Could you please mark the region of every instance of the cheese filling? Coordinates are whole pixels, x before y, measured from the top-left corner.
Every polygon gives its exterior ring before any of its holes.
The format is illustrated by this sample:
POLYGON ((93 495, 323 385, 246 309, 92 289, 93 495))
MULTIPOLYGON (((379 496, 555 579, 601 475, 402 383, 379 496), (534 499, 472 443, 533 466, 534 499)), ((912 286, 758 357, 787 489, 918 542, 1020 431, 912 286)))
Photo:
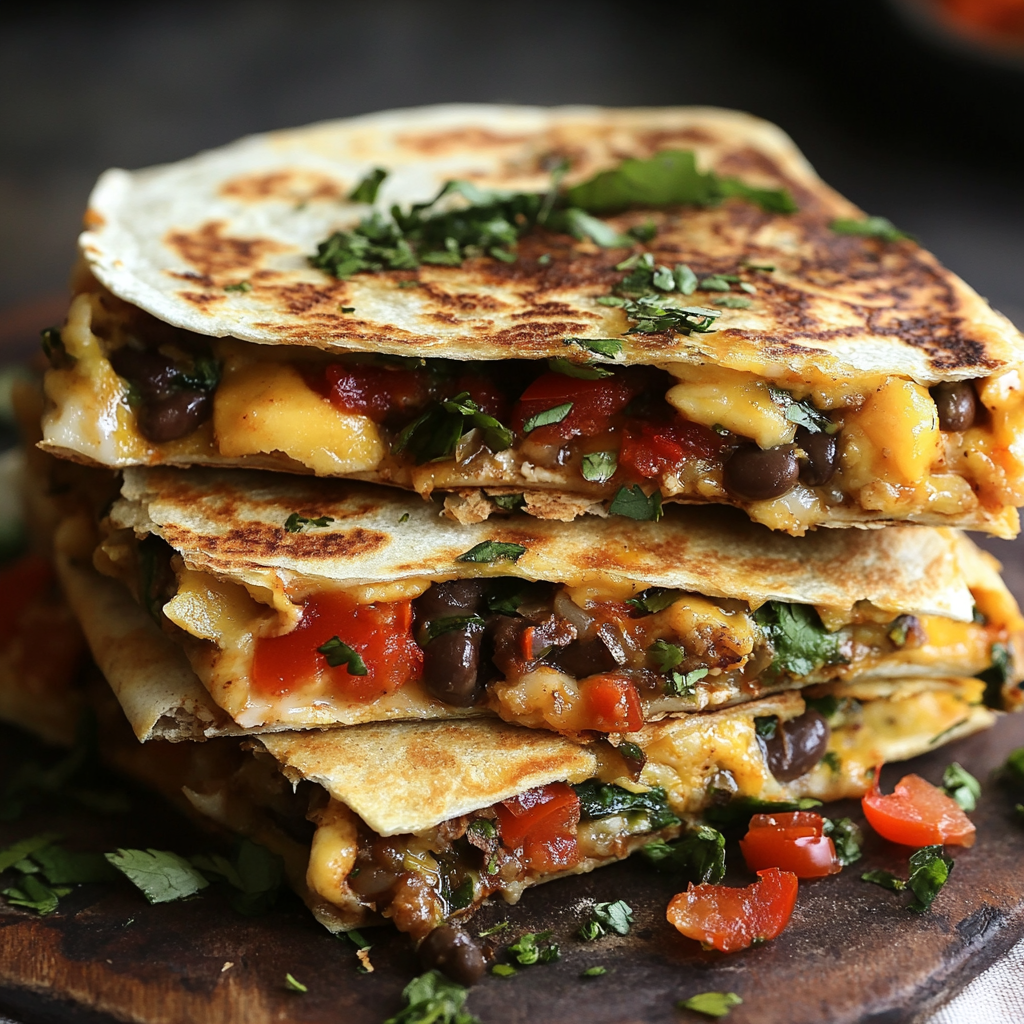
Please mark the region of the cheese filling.
POLYGON ((754 520, 798 535, 817 523, 860 517, 940 523, 963 516, 997 533, 1013 533, 1006 508, 1024 503, 1024 391, 1018 370, 929 390, 899 376, 807 381, 714 366, 673 363, 660 367, 588 366, 564 361, 555 369, 521 360, 497 364, 334 356, 306 348, 265 346, 188 334, 154 320, 92 283, 73 303, 45 384, 51 407, 44 420, 45 442, 108 466, 237 462, 320 475, 361 475, 422 492, 482 488, 505 501, 484 504, 478 516, 511 506, 516 492, 557 490, 608 503, 625 487, 659 492, 664 499, 727 502, 745 508, 754 520))

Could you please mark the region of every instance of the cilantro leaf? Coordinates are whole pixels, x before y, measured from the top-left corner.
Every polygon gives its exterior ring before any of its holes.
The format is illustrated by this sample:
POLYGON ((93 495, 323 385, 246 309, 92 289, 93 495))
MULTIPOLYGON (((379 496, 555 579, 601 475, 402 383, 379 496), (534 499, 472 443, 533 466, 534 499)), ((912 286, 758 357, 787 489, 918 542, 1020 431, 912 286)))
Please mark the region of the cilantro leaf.
POLYGON ((708 667, 699 667, 685 673, 681 673, 677 671, 668 672, 665 684, 665 694, 669 696, 693 696, 696 691, 696 683, 708 675, 709 671, 708 667))
POLYGON ((680 820, 670 808, 666 791, 660 787, 653 787, 645 792, 635 793, 625 788, 591 779, 573 787, 580 801, 581 820, 592 820, 639 811, 644 812, 648 818, 646 831, 653 831, 679 824, 680 820))
POLYGON ((663 514, 662 503, 662 498, 660 490, 656 490, 648 497, 638 483, 631 489, 623 485, 616 494, 608 508, 609 514, 622 516, 637 520, 659 521, 663 514))
POLYGON ((694 1011, 715 1018, 721 1018, 727 1016, 733 1007, 740 1005, 744 1002, 740 996, 732 992, 703 992, 678 1002, 678 1008, 694 1011))
POLYGON ((9 904, 34 910, 41 915, 48 915, 57 909, 60 896, 67 895, 72 890, 64 887, 51 888, 40 880, 33 874, 23 874, 17 885, 3 890, 2 892, 9 904))
POLYGON ((1013 672, 1013 655, 1012 648, 1009 644, 994 643, 991 648, 991 666, 975 676, 986 683, 983 701, 985 705, 997 709, 1003 707, 1002 692, 1003 686, 1011 679, 1013 672))
POLYGON ((796 400, 788 391, 770 386, 769 391, 773 402, 785 410, 787 420, 805 428, 811 433, 821 433, 834 434, 838 429, 838 425, 825 413, 817 409, 809 399, 796 400))
POLYGON ((632 245, 634 240, 630 236, 621 234, 611 225, 590 215, 579 208, 571 207, 561 213, 557 221, 549 222, 549 226, 561 228, 578 239, 588 238, 601 247, 622 247, 632 245))
POLYGON ((537 428, 562 422, 570 413, 573 407, 573 402, 567 402, 535 414, 527 419, 523 426, 523 434, 527 435, 537 428))
POLYGON ((753 302, 748 298, 742 296, 726 295, 716 299, 716 304, 725 308, 738 309, 750 308, 753 302))
POLYGON ((478 1019, 463 1010, 468 994, 467 989, 435 970, 426 973, 412 980, 402 992, 408 1006, 387 1020, 383 1024, 480 1024, 478 1019))
POLYGON ((318 653, 322 653, 330 667, 338 667, 345 665, 349 674, 355 676, 367 676, 368 670, 362 656, 350 646, 341 641, 339 637, 335 635, 317 648, 318 653))
POLYGON ((466 628, 470 626, 484 628, 485 622, 480 615, 467 615, 465 616, 451 616, 435 619, 430 622, 425 630, 424 643, 428 643, 445 633, 466 628))
POLYGON ((833 220, 830 227, 833 232, 839 234, 860 236, 880 239, 887 242, 893 242, 909 239, 913 237, 897 229, 887 218, 876 216, 871 216, 861 220, 845 218, 833 220))
POLYGON ((0 872, 4 871, 37 851, 50 845, 62 837, 57 833, 51 832, 37 835, 17 842, 5 848, 0 851, 0 872))
POLYGON ((72 885, 88 883, 112 881, 118 877, 117 873, 102 853, 69 851, 57 845, 49 845, 33 852, 30 857, 39 867, 41 873, 51 885, 72 885))
POLYGON ((514 511, 525 506, 526 502, 523 494, 518 494, 490 495, 490 500, 499 508, 505 511, 514 511))
POLYGON ((976 810, 977 802, 981 795, 981 786, 977 779, 961 766, 958 762, 954 762, 945 768, 942 782, 944 791, 967 813, 976 810))
POLYGON ((676 842, 655 841, 644 846, 641 851, 644 858, 658 870, 682 876, 686 880, 699 884, 720 882, 725 873, 725 837, 721 832, 707 825, 701 825, 676 842))
POLYGON ((284 524, 285 531, 289 533, 298 533, 308 528, 315 528, 322 529, 327 527, 336 520, 326 515, 313 518, 303 516, 297 513, 293 513, 289 515, 284 524))
POLYGON ((954 860, 945 853, 941 845, 932 845, 918 850, 909 857, 910 874, 907 886, 915 896, 908 909, 918 913, 927 911, 946 882, 954 866, 954 860))
POLYGON ((627 599, 626 603, 642 614, 652 614, 663 610, 667 608, 685 594, 685 591, 679 589, 659 587, 650 587, 632 598, 627 599))
POLYGON ((524 545, 513 543, 490 540, 479 543, 455 558, 456 562, 491 563, 502 560, 516 562, 527 550, 524 545))
POLYGON ((351 202, 371 204, 375 202, 380 186, 388 176, 388 171, 378 167, 370 171, 357 185, 347 197, 351 202))
POLYGON ((228 901, 236 911, 246 916, 257 916, 270 910, 277 901, 283 879, 283 863, 280 857, 265 847, 248 839, 242 839, 237 846, 233 862, 220 854, 200 855, 191 858, 191 863, 206 875, 221 879, 229 885, 228 901))
POLYGON ((485 442, 492 451, 501 451, 510 447, 513 441, 512 432, 494 417, 484 412, 469 396, 469 392, 461 392, 451 399, 439 402, 405 427, 392 445, 392 452, 396 455, 408 450, 418 466, 432 461, 440 461, 453 457, 460 438, 471 429, 477 428, 482 431, 485 442))
POLYGON ((859 860, 862 856, 861 847, 863 840, 863 833, 860 827, 849 818, 831 819, 823 818, 823 834, 831 836, 839 864, 845 867, 859 860))
POLYGON ((701 290, 708 290, 726 292, 731 291, 731 278, 718 274, 714 274, 700 281, 699 286, 701 290))
POLYGON ((697 276, 689 266, 685 264, 677 264, 674 269, 673 273, 675 286, 675 290, 684 295, 690 295, 697 289, 698 283, 697 276))
POLYGON ((591 380, 595 379, 606 378, 613 375, 613 371, 588 362, 584 363, 575 362, 565 358, 556 357, 548 359, 548 368, 554 372, 574 378, 591 380))
POLYGON ((618 357, 622 352, 623 346, 621 340, 614 338, 590 338, 568 337, 562 340, 565 345, 574 345, 596 354, 610 358, 618 357))
POLYGON ((178 854, 158 850, 120 849, 114 853, 106 853, 106 859, 141 891, 151 904, 173 901, 191 896, 208 887, 209 883, 199 870, 178 854))
POLYGON ((308 987, 296 979, 290 972, 285 975, 285 986, 288 990, 303 994, 308 992, 308 987))
POLYGON ((1024 747, 1020 747, 1011 752, 1004 763, 1002 774, 1005 780, 1017 788, 1024 788, 1024 747))
POLYGON ((805 676, 828 664, 837 663, 840 657, 838 637, 825 629, 817 612, 811 606, 773 601, 768 601, 754 613, 755 621, 772 644, 775 653, 771 666, 772 673, 786 672, 797 677, 805 676))
POLYGON ((252 286, 250 282, 244 280, 233 284, 225 285, 223 289, 226 292, 248 293, 252 290, 252 286))
POLYGON ((646 650, 658 670, 664 673, 676 668, 685 659, 685 654, 681 648, 660 638, 646 650))
POLYGON ((600 966, 592 966, 581 972, 581 978, 589 978, 602 976, 607 973, 607 968, 600 966))
POLYGON ((906 887, 906 882, 887 870, 874 870, 866 872, 861 875, 862 880, 872 883, 893 891, 903 891, 906 887))
POLYGON ((508 964, 499 963, 492 966, 491 973, 500 977, 510 977, 516 975, 518 972, 514 967, 508 964))
POLYGON ((634 322, 625 334, 674 332, 688 335, 692 332, 705 333, 715 330, 715 321, 721 314, 719 310, 698 306, 682 307, 666 302, 656 295, 642 295, 626 302, 623 308, 628 318, 634 322))
POLYGON ((618 466, 618 456, 616 451, 600 451, 585 454, 582 459, 581 472, 585 480, 597 483, 607 482, 616 473, 618 466))
POLYGON ((606 934, 610 931, 623 936, 628 934, 633 923, 633 910, 625 901, 620 901, 599 903, 595 905, 588 920, 579 931, 580 937, 588 941, 592 941, 606 934))
POLYGON ((538 933, 525 933, 516 942, 508 947, 508 952, 513 954, 518 963, 525 966, 529 966, 541 963, 549 963, 560 959, 560 949, 557 943, 549 942, 552 933, 550 930, 538 933), (540 945, 546 941, 548 945, 540 945))

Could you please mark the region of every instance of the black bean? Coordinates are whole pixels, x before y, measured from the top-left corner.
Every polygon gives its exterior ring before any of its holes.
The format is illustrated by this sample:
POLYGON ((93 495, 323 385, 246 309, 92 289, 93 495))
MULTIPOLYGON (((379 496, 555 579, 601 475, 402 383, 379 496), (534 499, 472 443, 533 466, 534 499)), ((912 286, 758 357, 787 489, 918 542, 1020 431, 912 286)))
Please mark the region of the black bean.
POLYGON ((133 384, 144 401, 165 399, 173 393, 173 383, 179 372, 172 359, 153 349, 140 349, 126 345, 110 353, 109 360, 115 372, 133 384))
POLYGON ((136 420, 140 431, 147 440, 158 443, 174 440, 186 436, 212 415, 213 407, 213 393, 193 390, 178 390, 161 399, 149 399, 136 408, 136 420))
POLYGON ((788 782, 800 777, 810 770, 819 762, 826 752, 830 736, 830 729, 824 717, 816 710, 807 710, 803 715, 786 722, 779 722, 772 739, 759 738, 770 773, 780 782, 788 782))
POLYGON ((975 391, 971 381, 945 382, 931 388, 930 393, 937 407, 940 428, 944 431, 960 432, 967 429, 975 422, 977 411, 977 400, 975 391))
POLYGON ((740 500, 753 501, 773 499, 787 493, 799 478, 799 467, 792 445, 783 445, 764 450, 751 442, 738 447, 724 466, 724 484, 729 493, 740 500))
POLYGON ((480 610, 483 601, 484 581, 474 579, 448 581, 432 585, 413 603, 417 622, 427 622, 440 618, 473 614, 480 610))
POLYGON ((427 691, 435 698, 453 706, 470 707, 479 697, 478 684, 481 640, 483 636, 483 626, 471 624, 459 629, 448 630, 431 640, 424 648, 423 679, 427 691))
POLYGON ((485 961, 482 953, 465 931, 452 925, 446 924, 435 928, 425 937, 418 950, 420 964, 424 970, 437 969, 461 985, 472 986, 481 978, 485 970, 485 961))
POLYGON ((839 466, 839 455, 836 435, 822 432, 812 433, 801 427, 797 432, 796 444, 804 451, 807 459, 800 461, 799 474, 800 480, 809 486, 822 486, 831 480, 839 466))
POLYGON ((496 615, 488 620, 486 635, 487 646, 490 657, 498 671, 506 677, 511 674, 525 662, 522 633, 532 624, 523 618, 501 615, 496 615))
POLYGON ((611 671, 625 662, 626 656, 618 636, 618 628, 611 624, 605 624, 599 630, 597 636, 588 640, 577 640, 558 653, 554 659, 560 670, 579 679, 592 675, 611 671))

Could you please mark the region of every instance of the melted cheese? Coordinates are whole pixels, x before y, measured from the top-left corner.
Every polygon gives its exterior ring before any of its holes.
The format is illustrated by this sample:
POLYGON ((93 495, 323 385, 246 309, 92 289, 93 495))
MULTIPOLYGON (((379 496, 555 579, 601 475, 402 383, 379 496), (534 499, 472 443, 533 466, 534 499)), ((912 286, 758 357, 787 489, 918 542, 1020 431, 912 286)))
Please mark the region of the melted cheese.
POLYGON ((345 905, 351 901, 354 895, 346 881, 355 864, 358 847, 358 819, 348 807, 332 798, 327 806, 319 812, 316 819, 317 827, 312 843, 306 876, 306 882, 310 889, 331 903, 345 905))

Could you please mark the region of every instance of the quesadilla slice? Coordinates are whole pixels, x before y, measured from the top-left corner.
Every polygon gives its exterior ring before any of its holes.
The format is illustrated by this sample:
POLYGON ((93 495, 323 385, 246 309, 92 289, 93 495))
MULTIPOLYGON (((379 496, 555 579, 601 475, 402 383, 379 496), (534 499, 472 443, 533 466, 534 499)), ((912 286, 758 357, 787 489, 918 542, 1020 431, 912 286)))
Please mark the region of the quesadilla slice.
MULTIPOLYGON (((733 512, 672 508, 660 524, 588 517, 572 526, 526 517, 461 526, 439 516, 436 507, 398 491, 351 483, 244 471, 178 470, 129 470, 94 557, 96 566, 131 592, 177 647, 180 670, 193 670, 226 718, 242 729, 306 728, 396 719, 453 718, 493 713, 511 723, 576 735, 638 731, 645 721, 751 700, 771 693, 829 681, 995 673, 988 699, 996 707, 1020 704, 1020 614, 990 558, 956 531, 901 526, 877 532, 824 531, 799 540, 772 532, 733 512)), ((123 655, 129 617, 104 613, 91 575, 68 591, 99 663, 123 655)), ((87 567, 96 537, 85 523, 71 557, 87 567)))
POLYGON ((640 110, 452 106, 386 113, 249 138, 177 164, 137 172, 107 171, 90 198, 73 303, 65 326, 50 332, 44 447, 63 456, 102 465, 244 465, 325 476, 352 476, 449 497, 448 513, 466 522, 517 506, 537 516, 568 520, 587 510, 656 518, 663 502, 730 503, 771 528, 802 535, 808 528, 911 521, 1015 535, 1024 495, 1022 337, 1010 323, 921 247, 880 218, 868 218, 821 182, 789 139, 774 126, 741 113, 705 108, 640 110))

